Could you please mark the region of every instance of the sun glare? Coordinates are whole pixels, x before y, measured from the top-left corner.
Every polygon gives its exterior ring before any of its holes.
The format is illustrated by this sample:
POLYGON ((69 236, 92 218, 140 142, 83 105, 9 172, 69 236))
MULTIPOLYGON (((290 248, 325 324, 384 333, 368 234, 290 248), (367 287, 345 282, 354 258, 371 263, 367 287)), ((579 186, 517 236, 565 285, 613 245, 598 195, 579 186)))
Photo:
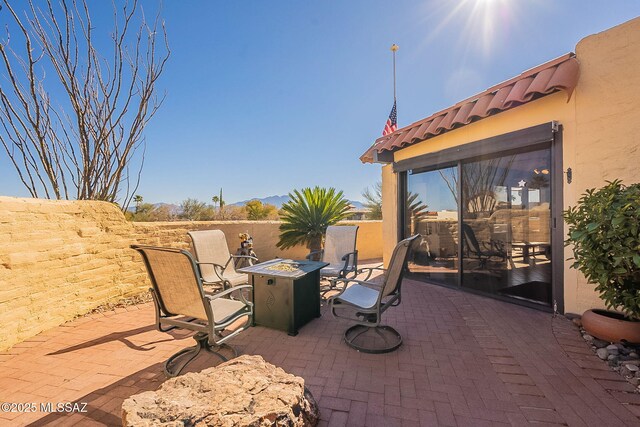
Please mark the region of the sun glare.
POLYGON ((513 11, 513 2, 508 0, 467 0, 463 3, 474 3, 467 18, 466 35, 467 40, 475 37, 480 44, 483 54, 489 55, 498 41, 496 36, 508 37, 508 32, 513 23, 514 14, 513 11))
POLYGON ((495 48, 497 44, 508 38, 510 29, 516 26, 516 16, 517 2, 513 0, 451 0, 440 2, 437 8, 430 7, 426 14, 424 21, 431 29, 425 41, 427 45, 444 31, 452 28, 453 24, 457 27, 459 36, 457 38, 461 48, 466 53, 471 50, 479 51, 485 56, 489 56, 495 48))

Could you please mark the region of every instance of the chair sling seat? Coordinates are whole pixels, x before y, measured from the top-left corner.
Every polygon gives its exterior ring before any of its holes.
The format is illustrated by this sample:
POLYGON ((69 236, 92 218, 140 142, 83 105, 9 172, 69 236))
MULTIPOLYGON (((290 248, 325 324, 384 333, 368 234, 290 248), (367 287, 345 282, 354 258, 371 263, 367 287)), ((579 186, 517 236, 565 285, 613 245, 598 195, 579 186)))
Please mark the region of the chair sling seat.
POLYGON ((339 304, 345 304, 343 303, 364 309, 371 309, 375 308, 379 295, 379 291, 356 284, 348 287, 340 296, 339 304))
POLYGON ((246 304, 240 301, 222 298, 218 298, 211 301, 211 305, 213 313, 214 320, 216 324, 222 324, 226 322, 230 319, 240 314, 246 310, 246 304))

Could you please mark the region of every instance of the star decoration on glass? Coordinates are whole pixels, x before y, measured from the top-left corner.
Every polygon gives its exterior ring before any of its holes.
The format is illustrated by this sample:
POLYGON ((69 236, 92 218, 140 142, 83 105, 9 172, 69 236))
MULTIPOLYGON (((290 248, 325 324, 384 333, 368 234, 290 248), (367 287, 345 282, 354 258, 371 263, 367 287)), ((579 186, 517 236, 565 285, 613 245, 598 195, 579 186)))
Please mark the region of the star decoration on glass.
POLYGON ((525 187, 526 183, 526 181, 522 180, 521 179, 518 183, 519 187, 525 187))

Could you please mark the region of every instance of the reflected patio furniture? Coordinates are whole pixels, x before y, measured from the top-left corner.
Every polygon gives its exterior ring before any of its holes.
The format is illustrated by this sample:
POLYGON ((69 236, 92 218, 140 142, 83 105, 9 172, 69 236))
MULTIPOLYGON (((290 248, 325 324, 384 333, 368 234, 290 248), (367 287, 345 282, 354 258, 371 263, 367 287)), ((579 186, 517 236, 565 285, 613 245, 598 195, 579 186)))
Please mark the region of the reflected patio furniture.
POLYGON ((477 259, 479 262, 479 267, 482 269, 486 269, 488 260, 492 258, 499 258, 503 262, 507 260, 507 253, 503 242, 491 239, 489 242, 479 242, 476 237, 474 230, 467 224, 463 222, 462 226, 465 242, 465 250, 467 257, 477 259))
POLYGON ((152 285, 151 291, 155 306, 157 330, 164 332, 177 328, 197 332, 192 336, 196 342, 195 346, 183 349, 171 356, 164 364, 165 374, 170 377, 178 376, 186 365, 194 359, 203 349, 220 357, 224 362, 228 359, 219 352, 223 347, 230 349, 235 357, 238 353, 225 342, 249 327, 253 318, 253 304, 244 298, 242 290, 252 288, 248 285, 239 286, 213 294, 205 293, 196 263, 190 253, 185 250, 134 245, 130 247, 139 252, 144 260, 152 285), (234 325, 235 329, 227 329, 233 324, 243 318, 244 323, 234 325), (232 293, 235 299, 228 298, 232 293))
POLYGON ((357 261, 358 253, 356 246, 358 226, 328 226, 326 231, 324 249, 319 251, 314 251, 307 256, 307 259, 311 260, 315 258, 322 262, 329 263, 329 265, 321 269, 320 274, 322 280, 320 290, 321 295, 323 299, 327 292, 337 289, 336 284, 336 279, 343 278, 350 276, 354 277, 357 270, 357 261))
POLYGON ((511 244, 512 248, 521 250, 521 255, 524 263, 531 265, 535 265, 535 255, 544 255, 547 260, 549 260, 551 255, 550 252, 551 247, 549 242, 512 242, 511 244))
POLYGON ((232 255, 229 251, 225 235, 221 230, 201 230, 188 232, 192 241, 202 281, 205 286, 211 286, 221 289, 227 289, 242 284, 248 284, 248 278, 247 274, 238 273, 235 269, 235 260, 240 259, 246 259, 252 262, 257 261, 257 258, 249 255, 232 255))
POLYGON ((398 243, 393 252, 389 266, 384 272, 381 283, 369 281, 374 271, 381 268, 366 268, 358 272, 370 271, 364 281, 346 278, 335 279, 339 282, 344 282, 344 286, 340 293, 328 299, 330 308, 334 317, 343 318, 355 321, 357 324, 344 331, 345 342, 351 347, 359 351, 369 353, 384 353, 396 350, 402 343, 402 336, 391 326, 381 325, 381 316, 389 308, 401 304, 401 286, 411 249, 422 237, 417 234, 398 243))

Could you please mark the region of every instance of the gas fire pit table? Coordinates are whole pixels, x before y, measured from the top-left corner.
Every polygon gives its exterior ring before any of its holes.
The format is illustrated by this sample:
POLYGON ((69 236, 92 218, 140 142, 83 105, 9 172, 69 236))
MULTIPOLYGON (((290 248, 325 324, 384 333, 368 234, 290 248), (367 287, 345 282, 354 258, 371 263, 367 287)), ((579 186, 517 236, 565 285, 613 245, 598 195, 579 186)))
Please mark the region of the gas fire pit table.
POLYGON ((269 261, 239 269, 238 271, 249 275, 249 282, 253 287, 254 317, 254 324, 285 331, 293 337, 298 334, 298 329, 315 318, 320 317, 320 269, 330 264, 313 261, 299 261, 279 259, 269 261))

